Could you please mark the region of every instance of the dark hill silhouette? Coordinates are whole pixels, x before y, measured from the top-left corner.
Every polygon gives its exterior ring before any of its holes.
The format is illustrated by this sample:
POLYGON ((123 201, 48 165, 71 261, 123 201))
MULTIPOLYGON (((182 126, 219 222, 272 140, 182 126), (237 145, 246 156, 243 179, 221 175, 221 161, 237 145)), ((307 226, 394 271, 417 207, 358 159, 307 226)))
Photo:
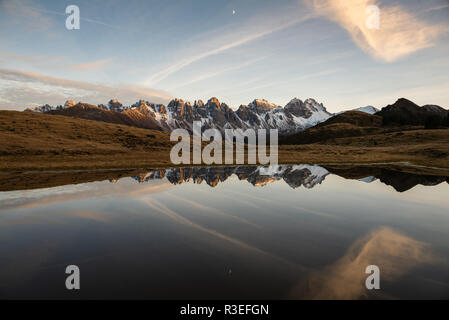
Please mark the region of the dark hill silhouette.
POLYGON ((411 101, 404 98, 399 98, 394 104, 386 106, 376 114, 382 117, 383 121, 383 125, 425 125, 426 127, 433 128, 443 125, 448 116, 448 110, 436 105, 425 105, 421 107, 411 101))
POLYGON ((394 104, 386 106, 380 111, 373 115, 357 111, 348 111, 337 115, 319 124, 304 131, 284 137, 280 139, 280 144, 299 144, 322 143, 333 143, 335 139, 343 138, 369 136, 387 133, 417 129, 436 129, 449 127, 449 111, 437 105, 425 105, 420 107, 411 101, 404 98, 400 98, 394 104))

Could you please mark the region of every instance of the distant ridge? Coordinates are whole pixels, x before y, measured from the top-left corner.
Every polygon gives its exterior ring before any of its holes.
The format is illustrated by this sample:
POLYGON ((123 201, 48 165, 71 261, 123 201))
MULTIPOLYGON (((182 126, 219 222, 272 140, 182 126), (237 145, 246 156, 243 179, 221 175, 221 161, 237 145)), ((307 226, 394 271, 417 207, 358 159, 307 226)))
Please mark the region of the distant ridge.
POLYGON ((348 111, 358 111, 370 114, 374 114, 380 111, 380 110, 374 107, 369 105, 370 106, 361 107, 350 110, 342 111, 338 113, 337 114, 337 115, 348 111))
POLYGON ((446 125, 448 124, 448 120, 449 114, 448 110, 436 105, 425 105, 420 107, 411 101, 404 98, 400 98, 393 104, 385 107, 376 114, 382 116, 384 125, 424 125, 430 128, 446 125))
POLYGON ((425 105, 421 107, 407 99, 401 98, 394 103, 373 114, 374 109, 370 106, 342 112, 315 126, 306 130, 279 139, 281 144, 298 144, 321 143, 329 143, 339 138, 358 137, 397 131, 415 129, 435 129, 449 127, 449 111, 441 107, 434 105, 425 105))
POLYGON ((151 103, 147 101, 141 100, 130 106, 123 106, 117 99, 112 99, 106 104, 95 105, 69 100, 63 105, 52 107, 47 104, 42 106, 26 109, 25 111, 67 116, 85 119, 125 125, 168 132, 178 128, 183 128, 192 133, 192 121, 201 121, 202 130, 212 128, 219 129, 223 134, 225 129, 277 129, 281 136, 291 136, 324 123, 324 127, 333 123, 333 127, 327 127, 333 132, 325 132, 322 126, 318 126, 319 130, 312 134, 317 137, 310 140, 310 136, 304 141, 315 141, 319 134, 323 137, 330 135, 337 137, 366 133, 366 129, 362 130, 354 127, 405 126, 424 126, 428 128, 437 128, 443 126, 449 126, 449 111, 437 105, 425 105, 421 107, 404 98, 398 99, 394 104, 386 106, 380 110, 372 106, 367 106, 332 114, 327 111, 323 104, 311 98, 302 101, 298 98, 294 98, 283 107, 272 103, 264 99, 255 99, 247 105, 242 105, 235 111, 226 104, 213 97, 205 103, 199 99, 192 104, 181 99, 173 99, 167 105, 151 103), (336 123, 345 123, 337 128, 336 123))
POLYGON ((73 117, 120 124, 125 124, 141 128, 157 129, 163 131, 171 131, 177 128, 182 128, 192 132, 192 121, 201 121, 203 130, 214 127, 222 132, 226 129, 278 129, 280 134, 286 135, 304 130, 324 121, 333 116, 322 104, 310 98, 303 101, 297 98, 292 99, 285 107, 279 106, 262 99, 256 99, 247 105, 240 105, 237 111, 232 110, 227 104, 221 102, 216 98, 211 98, 205 103, 199 99, 192 104, 180 99, 174 99, 166 106, 162 104, 156 104, 141 100, 130 106, 124 106, 116 100, 110 100, 107 105, 93 105, 81 102, 76 104, 72 101, 67 101, 64 106, 52 107, 48 105, 25 109, 25 111, 69 116, 73 117))

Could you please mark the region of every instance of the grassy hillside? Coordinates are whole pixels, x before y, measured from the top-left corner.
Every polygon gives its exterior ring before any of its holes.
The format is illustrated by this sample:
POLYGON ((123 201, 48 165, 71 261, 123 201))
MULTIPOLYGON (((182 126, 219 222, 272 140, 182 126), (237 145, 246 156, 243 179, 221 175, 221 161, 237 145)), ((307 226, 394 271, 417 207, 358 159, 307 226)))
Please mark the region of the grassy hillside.
POLYGON ((373 115, 358 111, 348 111, 333 117, 324 122, 317 125, 302 132, 287 136, 280 139, 280 144, 307 144, 319 142, 325 142, 336 138, 358 136, 363 136, 390 131, 382 127, 382 118, 376 115, 373 115))
POLYGON ((281 149, 284 153, 283 160, 302 158, 302 154, 307 154, 307 159, 313 163, 339 163, 346 162, 350 163, 385 162, 408 162, 421 165, 445 168, 449 167, 449 129, 424 129, 424 126, 413 126, 385 125, 381 116, 355 111, 349 111, 331 118, 320 124, 305 131, 289 136, 280 139, 281 149))
POLYGON ((331 124, 344 123, 362 127, 378 127, 382 126, 382 117, 375 115, 359 111, 347 111, 335 116, 330 118, 324 122, 315 127, 323 127, 331 124))
POLYGON ((127 110, 121 113, 105 110, 95 105, 84 103, 79 103, 72 107, 60 110, 55 110, 48 112, 48 114, 55 115, 60 115, 83 119, 101 121, 109 123, 128 125, 140 128, 160 130, 158 123, 150 117, 145 117, 138 109, 132 110, 127 110))
MULTIPOLYGON (((432 133, 424 131, 425 125, 396 125, 392 123, 385 125, 382 117, 377 114, 373 115, 357 111, 348 111, 331 118, 326 121, 306 130, 280 139, 280 144, 289 145, 297 145, 317 143, 322 144, 342 145, 367 146, 386 145, 381 137, 386 137, 390 138, 404 135, 400 142, 405 142, 409 145, 412 144, 420 143, 428 139, 429 143, 434 138, 432 133), (416 131, 416 134, 409 134, 408 131, 416 131)), ((441 130, 445 127, 439 127, 441 130)))
MULTIPOLYGON (((173 166, 169 159, 171 146, 168 133, 122 125, 62 116, 10 111, 0 111, 0 170, 5 171, 94 169, 167 167, 173 166)), ((390 132, 378 127, 364 127, 351 123, 335 122, 311 128, 317 131, 318 137, 323 127, 336 129, 334 134, 331 130, 325 141, 296 145, 279 146, 279 163, 313 163, 320 164, 343 163, 380 163, 405 161, 420 165, 449 168, 449 129, 429 130, 410 130, 390 132), (346 131, 359 130, 358 136, 340 136, 346 131)), ((374 122, 362 120, 356 123, 370 125, 374 122)))
POLYGON ((74 118, 62 116, 10 111, 0 111, 0 156, 2 169, 15 168, 34 168, 37 164, 50 168, 60 168, 111 167, 122 167, 126 163, 131 166, 138 163, 134 161, 143 157, 147 160, 159 164, 166 164, 169 160, 169 151, 171 147, 169 140, 169 134, 163 132, 137 128, 128 126, 74 118))

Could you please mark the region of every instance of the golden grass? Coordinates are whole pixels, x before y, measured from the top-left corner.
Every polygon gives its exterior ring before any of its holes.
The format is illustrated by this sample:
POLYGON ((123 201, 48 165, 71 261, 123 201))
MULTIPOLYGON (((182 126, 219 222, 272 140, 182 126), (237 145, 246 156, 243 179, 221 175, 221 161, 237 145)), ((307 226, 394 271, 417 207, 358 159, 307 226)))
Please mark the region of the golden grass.
MULTIPOLYGON (((0 111, 0 170, 5 171, 90 169, 173 167, 169 157, 171 146, 168 133, 127 126, 61 116, 9 111, 0 111)), ((439 130, 412 130, 333 139, 325 144, 284 145, 279 147, 279 163, 310 163, 318 164, 341 163, 363 163, 408 162, 419 165, 444 168, 449 168, 449 128, 439 130)))

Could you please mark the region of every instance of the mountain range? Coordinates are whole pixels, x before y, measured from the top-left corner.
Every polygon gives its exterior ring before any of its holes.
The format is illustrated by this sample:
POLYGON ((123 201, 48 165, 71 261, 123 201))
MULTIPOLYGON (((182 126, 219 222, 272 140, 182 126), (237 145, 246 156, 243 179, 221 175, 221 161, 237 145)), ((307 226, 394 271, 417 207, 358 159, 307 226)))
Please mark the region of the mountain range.
POLYGON ((280 144, 304 144, 328 142, 335 143, 335 139, 376 135, 402 130, 418 129, 423 126, 427 129, 435 129, 449 126, 449 111, 439 106, 433 105, 419 106, 409 100, 401 98, 394 103, 379 110, 371 106, 362 107, 333 114, 329 113, 322 103, 310 98, 303 101, 297 98, 293 99, 283 107, 269 102, 263 99, 256 99, 247 105, 242 105, 235 111, 226 104, 221 102, 216 98, 211 98, 204 104, 200 99, 192 104, 180 99, 172 99, 167 106, 160 104, 155 104, 142 100, 130 106, 123 106, 119 101, 112 99, 105 105, 93 105, 69 100, 62 106, 53 107, 48 105, 28 109, 24 111, 66 116, 168 132, 181 127, 192 133, 193 121, 200 121, 202 125, 202 130, 213 128, 218 129, 223 135, 225 129, 277 129, 280 136, 280 144))
MULTIPOLYGON (((385 168, 368 166, 343 168, 336 166, 326 167, 315 165, 280 165, 271 167, 249 166, 172 168, 151 170, 131 177, 139 183, 144 183, 156 180, 167 179, 170 183, 175 185, 190 182, 197 184, 205 183, 212 187, 216 187, 221 182, 223 182, 235 174, 240 181, 247 181, 252 185, 256 187, 262 187, 274 182, 282 180, 294 189, 301 187, 311 189, 320 184, 325 180, 328 175, 335 174, 348 179, 355 179, 363 182, 370 183, 378 180, 383 183, 393 187, 396 191, 401 192, 409 190, 417 185, 432 186, 449 181, 448 176, 421 175, 391 170, 385 168)), ((120 179, 111 179, 110 182, 116 182, 120 179)))
MULTIPOLYGON (((40 109, 42 113, 10 111, 0 111, 0 137, 2 141, 0 148, 1 167, 10 170, 53 169, 132 168, 165 167, 170 164, 170 151, 174 143, 170 141, 169 126, 163 131, 156 117, 142 115, 139 106, 124 107, 114 100, 107 107, 90 105, 68 101, 65 105, 54 108, 47 106, 40 109)), ((303 131, 279 138, 279 163, 335 163, 406 162, 436 168, 446 168, 449 160, 449 129, 444 129, 448 123, 448 110, 435 106, 418 106, 407 99, 400 99, 388 107, 374 114, 358 111, 349 111, 333 116, 303 131), (386 123, 385 118, 399 114, 400 123, 386 123), (417 116, 421 125, 414 125, 417 116), (414 111, 413 116, 409 116, 410 110, 414 111)), ((276 109, 291 114, 294 104, 280 108, 257 100, 246 107, 253 113, 264 113, 271 117, 276 109)), ((228 118, 234 114, 237 120, 243 121, 242 109, 228 112, 228 118)), ((209 106, 197 107, 197 113, 217 109, 210 105, 215 101, 210 101, 209 106)), ((225 107, 220 104, 220 113, 226 118, 225 107)), ((149 106, 145 103, 142 111, 153 112, 149 106)), ((176 100, 170 104, 170 110, 175 110, 176 100)), ((301 106, 301 111, 305 111, 304 103, 295 103, 301 106)), ((176 112, 166 111, 165 117, 176 112)), ((215 115, 211 118, 219 119, 220 115, 215 115)), ((161 110, 162 104, 155 108, 161 110)), ((183 118, 189 114, 184 111, 183 118)), ((182 113, 176 109, 177 115, 182 113)))
MULTIPOLYGON (((328 112, 322 104, 311 98, 304 100, 294 98, 283 107, 269 102, 263 99, 256 99, 247 105, 242 105, 235 111, 226 104, 215 98, 211 98, 205 103, 199 99, 192 104, 180 99, 172 99, 167 106, 142 100, 130 106, 123 106, 119 101, 112 99, 107 104, 93 105, 85 103, 79 103, 69 100, 63 105, 55 107, 45 105, 33 108, 27 108, 25 111, 69 116, 91 120, 101 121, 169 132, 177 128, 187 129, 192 134, 192 121, 201 121, 203 130, 211 128, 216 128, 222 132, 226 129, 278 129, 280 135, 286 135, 298 132, 314 126, 335 115, 328 112)), ((359 109, 362 111, 372 113, 374 109, 370 106, 359 109)))

